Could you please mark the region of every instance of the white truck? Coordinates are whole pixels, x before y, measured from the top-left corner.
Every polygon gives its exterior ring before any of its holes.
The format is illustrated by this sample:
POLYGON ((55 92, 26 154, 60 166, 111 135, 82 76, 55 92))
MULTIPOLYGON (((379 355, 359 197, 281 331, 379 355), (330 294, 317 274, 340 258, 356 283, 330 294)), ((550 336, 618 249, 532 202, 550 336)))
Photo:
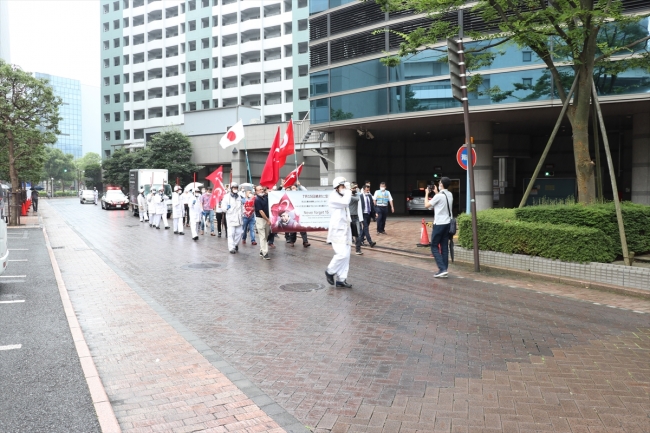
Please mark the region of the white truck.
POLYGON ((168 182, 168 169, 131 169, 129 175, 129 198, 131 211, 134 216, 138 216, 139 213, 137 197, 142 186, 145 191, 145 196, 149 194, 151 186, 155 187, 158 190, 164 186, 165 202, 167 206, 167 215, 170 216, 172 211, 171 197, 172 193, 172 188, 168 182))

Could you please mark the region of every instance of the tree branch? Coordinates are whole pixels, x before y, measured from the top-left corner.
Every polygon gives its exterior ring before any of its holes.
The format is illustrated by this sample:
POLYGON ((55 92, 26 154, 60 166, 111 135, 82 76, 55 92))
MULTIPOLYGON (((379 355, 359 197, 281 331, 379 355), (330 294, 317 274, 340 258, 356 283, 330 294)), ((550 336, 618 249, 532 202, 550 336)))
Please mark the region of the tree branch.
POLYGON ((625 46, 619 48, 618 50, 606 55, 607 54, 604 54, 598 57, 594 60, 594 64, 605 59, 620 51, 630 48, 642 42, 650 40, 650 35, 635 41, 625 46))

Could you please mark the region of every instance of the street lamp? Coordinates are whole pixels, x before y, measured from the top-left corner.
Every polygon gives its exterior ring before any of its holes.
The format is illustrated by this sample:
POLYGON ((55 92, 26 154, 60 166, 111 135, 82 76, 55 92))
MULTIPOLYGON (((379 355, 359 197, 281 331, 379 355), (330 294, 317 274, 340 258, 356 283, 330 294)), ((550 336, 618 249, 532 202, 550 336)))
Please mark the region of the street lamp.
POLYGON ((54 179, 55 178, 51 177, 51 183, 50 181, 51 191, 51 196, 53 199, 54 195, 54 182, 53 184, 54 179))

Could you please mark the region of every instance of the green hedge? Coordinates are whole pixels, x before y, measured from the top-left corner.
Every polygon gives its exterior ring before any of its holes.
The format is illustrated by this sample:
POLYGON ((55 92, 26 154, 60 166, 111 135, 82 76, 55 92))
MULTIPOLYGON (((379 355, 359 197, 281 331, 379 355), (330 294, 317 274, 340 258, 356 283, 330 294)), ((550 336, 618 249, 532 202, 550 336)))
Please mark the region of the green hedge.
MULTIPOLYGON (((611 238, 601 230, 589 227, 580 227, 557 224, 521 221, 516 219, 516 213, 514 209, 492 209, 477 212, 479 249, 514 254, 522 254, 572 262, 612 262, 616 257, 615 246, 611 238)), ((459 230, 459 244, 465 248, 472 248, 472 238, 471 219, 469 215, 463 214, 458 218, 459 230)))
MULTIPOLYGON (((619 256, 623 255, 620 243, 620 238, 614 204, 606 203, 586 206, 578 204, 566 205, 552 205, 530 206, 515 210, 516 219, 524 222, 539 223, 562 224, 581 227, 595 228, 603 231, 614 243, 615 253, 619 256)), ((637 255, 650 252, 650 207, 625 201, 622 205, 622 212, 629 251, 637 255)))
MULTIPOLYGON (((54 197, 69 197, 78 196, 78 191, 70 190, 66 190, 65 192, 63 191, 54 191, 54 197)), ((45 195, 48 193, 42 194, 45 192, 41 192, 41 195, 45 195)))

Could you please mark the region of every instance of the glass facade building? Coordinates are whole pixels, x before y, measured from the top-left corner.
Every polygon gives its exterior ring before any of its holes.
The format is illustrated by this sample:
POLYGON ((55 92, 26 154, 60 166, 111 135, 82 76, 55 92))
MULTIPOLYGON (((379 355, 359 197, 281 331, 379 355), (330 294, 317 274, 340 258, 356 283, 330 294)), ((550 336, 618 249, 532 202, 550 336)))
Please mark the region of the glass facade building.
POLYGON ((67 78, 41 73, 36 73, 35 77, 41 79, 45 79, 54 90, 55 95, 61 98, 63 103, 59 108, 59 114, 61 118, 59 125, 60 134, 54 147, 58 148, 65 153, 73 155, 75 159, 79 158, 83 155, 82 144, 82 98, 81 85, 79 81, 67 78))

